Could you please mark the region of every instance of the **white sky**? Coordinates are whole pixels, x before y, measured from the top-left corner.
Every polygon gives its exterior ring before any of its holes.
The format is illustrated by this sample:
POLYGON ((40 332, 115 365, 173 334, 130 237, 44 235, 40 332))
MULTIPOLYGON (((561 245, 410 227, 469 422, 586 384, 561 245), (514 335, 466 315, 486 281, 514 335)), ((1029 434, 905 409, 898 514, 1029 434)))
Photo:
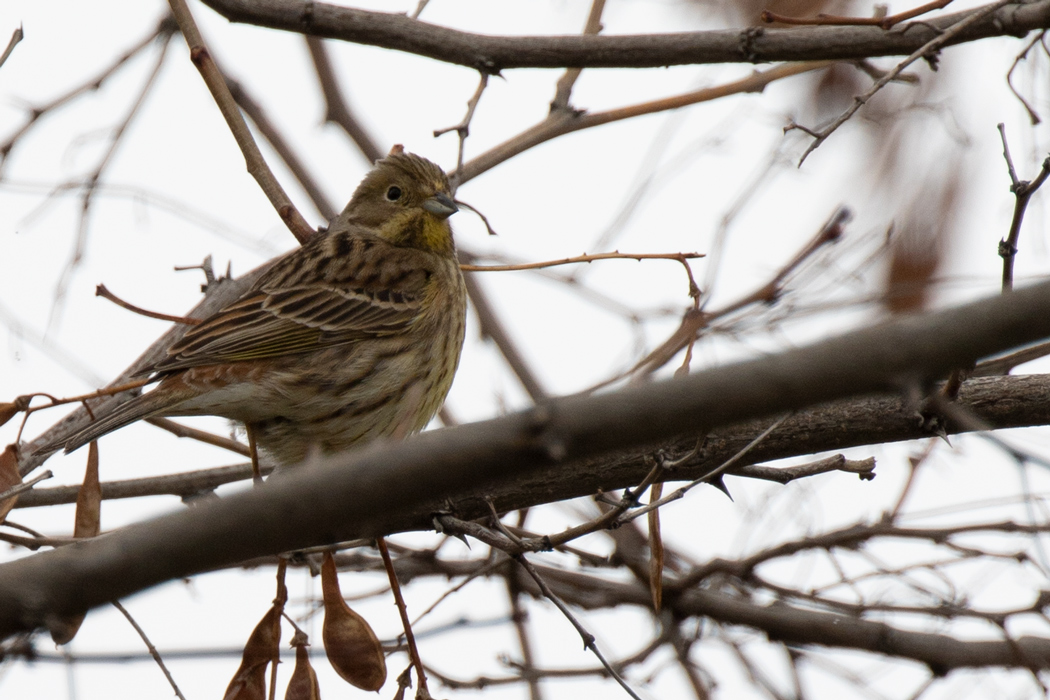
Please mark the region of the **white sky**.
MULTIPOLYGON (((91 171, 152 66, 157 49, 147 50, 100 89, 45 119, 13 150, 0 186, 0 402, 36 390, 65 396, 90 390, 125 368, 166 327, 93 297, 96 283, 143 307, 180 314, 199 299, 199 273, 171 271, 213 255, 216 268, 241 273, 295 244, 249 176, 181 41, 174 41, 153 91, 107 170, 91 215, 86 253, 60 301, 54 296, 75 240, 80 199, 48 192, 91 171)), ((748 95, 570 135, 534 149, 465 185, 458 195, 484 212, 500 236, 490 240, 476 218, 464 211, 453 220, 462 247, 517 259, 540 260, 590 252, 634 191, 652 154, 659 165, 646 195, 610 248, 633 252, 708 251, 720 220, 778 148, 782 153, 756 198, 732 224, 714 303, 729 301, 772 275, 842 202, 856 209, 842 251, 816 265, 817 280, 837 282, 835 294, 799 297, 803 306, 857 298, 872 291, 879 269, 865 269, 851 288, 840 281, 882 234, 914 183, 873 195, 870 174, 886 145, 870 145, 848 124, 796 170, 804 139, 780 132, 812 80, 803 76, 748 95)), ((920 123, 915 171, 938 175, 955 152, 963 159, 968 205, 946 272, 959 282, 945 288, 942 300, 995 291, 1000 268, 994 243, 1006 233, 1011 206, 995 123, 1006 121, 1021 177, 1033 175, 1050 142, 1047 127, 1030 128, 1002 78, 1021 42, 1004 38, 944 52, 941 68, 950 84, 908 115, 920 123)), ((674 311, 647 324, 639 336, 618 316, 530 273, 492 274, 482 280, 545 386, 557 394, 579 390, 623 369, 670 332, 687 303, 685 277, 677 263, 615 261, 592 265, 584 274, 591 287, 630 307, 674 311)), ((698 557, 740 554, 795 532, 853 522, 861 509, 873 518, 892 501, 905 475, 906 446, 850 451, 881 460, 874 483, 839 474, 786 488, 731 482, 735 503, 704 487, 664 514, 667 537, 698 557)), ((22 123, 24 104, 39 105, 86 79, 149 31, 167 7, 163 2, 16 2, 0 4, 0 39, 21 23, 27 36, 0 71, 0 140, 22 123)), ((320 126, 323 111, 302 38, 229 23, 199 4, 191 6, 218 60, 254 93, 340 205, 369 167, 335 127, 320 126)), ((433 130, 459 122, 478 77, 467 69, 369 47, 331 45, 336 69, 358 114, 384 147, 397 142, 450 168, 455 164, 456 136, 432 137, 433 130)), ((170 584, 131 599, 127 605, 160 650, 240 645, 273 596, 270 572, 234 571, 170 584)), ((109 666, 16 663, 0 667, 0 694, 5 698, 168 698, 168 687, 153 663, 109 666)), ((589 3, 539 0, 498 2, 434 0, 423 15, 427 21, 490 34, 575 33, 583 26, 589 3)), ((585 71, 574 93, 574 105, 596 111, 724 82, 753 70, 748 65, 585 71)), ((471 126, 468 159, 544 118, 559 71, 517 70, 491 80, 471 126)), ((104 481, 240 462, 212 448, 180 441, 147 425, 135 425, 101 442, 104 481)), ((472 318, 466 351, 448 406, 463 421, 527 406, 527 398, 492 346, 479 342, 472 318)), ((929 505, 978 497, 959 486, 981 482, 981 497, 1017 493, 1014 475, 989 486, 979 469, 998 454, 977 440, 960 439, 935 459, 919 502, 929 505)), ((510 626, 480 627, 424 643, 424 658, 457 678, 503 674, 496 655, 519 656, 510 626)), ((603 22, 608 34, 719 27, 719 18, 684 2, 610 1, 603 22)), ((861 314, 821 315, 767 337, 760 334, 699 346, 694 368, 843 331, 861 314)), ((541 665, 592 666, 575 635, 555 610, 532 604, 541 665)), ((633 652, 647 637, 648 617, 626 610, 581 616, 611 658, 633 652)), ((140 651, 141 643, 115 610, 92 612, 70 650, 75 652, 140 651)), ((218 697, 232 674, 237 660, 168 662, 187 698, 218 697)), ((500 615, 502 583, 486 580, 445 604, 429 624, 500 615)), ((1047 266, 1045 207, 1037 200, 1028 214, 1017 276, 1045 275, 1047 266)), ((105 503, 102 526, 108 530, 181 505, 173 498, 105 503)), ((16 510, 11 518, 49 534, 69 533, 72 508, 16 510)), ((719 671, 725 697, 749 697, 723 650, 704 648, 703 664, 719 671)), ((613 685, 588 681, 548 686, 548 698, 617 697, 613 685)), ((395 610, 385 600, 357 606, 384 639, 397 633, 395 610)), ((56 477, 45 485, 80 481, 84 454, 50 460, 56 477)), ((418 613, 445 590, 445 582, 413 583, 409 604, 418 613)), ((646 697, 682 697, 685 685, 669 671, 644 690, 646 697)), ((292 610, 299 613, 316 584, 303 572, 291 574, 292 610)), ((915 687, 920 671, 902 667, 877 679, 880 688, 915 687)), ((544 511, 531 527, 555 531, 575 517, 565 508, 544 511)), ((382 584, 374 576, 343 576, 344 593, 372 591, 382 584)), ((312 224, 322 223, 283 168, 277 173, 312 224)), ((324 696, 346 696, 324 662, 317 661, 324 696)), ((1046 75, 1045 58, 1041 73, 1021 73, 1016 82, 1029 96, 1046 75)), ((996 591, 1024 599, 1034 582, 1016 581, 996 591)), ((36 414, 25 435, 33 438, 50 424, 51 415, 36 414)), ((783 659, 753 645, 778 678, 783 659)), ((519 698, 524 690, 487 690, 487 698, 519 698)), ((1020 438, 1045 451, 1046 434, 1031 432, 1020 438)), ((223 420, 201 419, 192 423, 226 434, 223 420)), ((17 425, 0 427, 0 446, 15 439, 17 425)), ((1050 112, 1046 88, 1035 92, 1044 117, 1050 112)), ((415 1, 372 5, 411 12, 415 1)), ((403 668, 403 655, 389 660, 392 678, 403 668)), ((582 543, 599 551, 608 544, 596 536, 582 543)), ((643 667, 651 672, 668 659, 659 656, 643 667)), ((907 96, 908 87, 891 86, 886 93, 907 96)), ((1047 490, 1040 473, 1032 488, 1047 490)))

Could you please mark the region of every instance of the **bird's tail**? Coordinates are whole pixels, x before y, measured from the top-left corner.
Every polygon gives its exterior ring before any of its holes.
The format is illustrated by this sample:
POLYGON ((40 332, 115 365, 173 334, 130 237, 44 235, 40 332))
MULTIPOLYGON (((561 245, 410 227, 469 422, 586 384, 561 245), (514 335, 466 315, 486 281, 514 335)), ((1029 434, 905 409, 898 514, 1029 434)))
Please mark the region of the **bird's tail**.
POLYGON ((151 391, 136 397, 119 406, 106 415, 102 416, 84 428, 62 440, 50 444, 40 449, 46 452, 50 447, 54 450, 64 447, 64 452, 69 453, 102 436, 136 421, 157 415, 170 405, 170 399, 151 391))

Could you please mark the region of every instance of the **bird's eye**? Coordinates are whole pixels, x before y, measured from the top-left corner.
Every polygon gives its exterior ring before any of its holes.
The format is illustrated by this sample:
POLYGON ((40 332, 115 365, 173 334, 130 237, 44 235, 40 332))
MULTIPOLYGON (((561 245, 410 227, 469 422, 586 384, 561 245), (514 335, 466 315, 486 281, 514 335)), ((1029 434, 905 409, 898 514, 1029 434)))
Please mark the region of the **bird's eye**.
POLYGON ((391 186, 386 193, 386 198, 390 201, 397 201, 402 195, 402 189, 396 186, 391 186))

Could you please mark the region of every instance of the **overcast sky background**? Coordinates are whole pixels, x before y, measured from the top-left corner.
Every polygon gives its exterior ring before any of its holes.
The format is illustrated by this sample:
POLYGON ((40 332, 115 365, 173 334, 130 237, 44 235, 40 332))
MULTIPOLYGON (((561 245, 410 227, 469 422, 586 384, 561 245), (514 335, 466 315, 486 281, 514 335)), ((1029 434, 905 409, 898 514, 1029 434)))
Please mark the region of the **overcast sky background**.
MULTIPOLYGON (((157 59, 157 47, 145 51, 98 90, 42 120, 16 147, 3 167, 0 195, 0 402, 34 390, 68 396, 92 390, 125 368, 167 325, 133 315, 93 295, 98 282, 141 307, 178 314, 198 301, 201 273, 171 271, 212 256, 217 270, 246 271, 296 244, 251 179, 180 38, 171 43, 157 82, 113 158, 93 206, 83 262, 68 274, 80 207, 77 194, 54 189, 91 171, 157 59)), ((744 192, 757 193, 730 228, 714 302, 729 301, 770 277, 842 203, 856 209, 847 240, 810 266, 817 292, 793 300, 804 309, 846 305, 838 314, 823 312, 767 335, 757 328, 698 346, 694 368, 838 333, 878 316, 878 310, 852 303, 876 291, 880 268, 854 269, 879 243, 910 185, 872 197, 870 174, 879 164, 880 148, 848 124, 797 169, 806 138, 781 132, 789 117, 811 117, 797 101, 814 79, 804 76, 773 85, 763 95, 746 95, 572 134, 535 148, 460 188, 459 197, 483 211, 499 235, 494 237, 466 210, 452 219, 460 246, 531 262, 591 252, 648 176, 645 195, 607 249, 635 252, 709 251, 718 225, 744 192)), ((999 38, 944 52, 941 87, 908 117, 923 122, 914 147, 932 177, 958 158, 966 173, 966 209, 946 261, 938 304, 993 292, 998 286, 997 240, 1006 234, 1012 204, 995 123, 1006 122, 1020 176, 1033 176, 1050 143, 1047 127, 1032 128, 1002 79, 1021 42, 999 38)), ((567 287, 531 273, 489 273, 482 280, 545 386, 554 394, 577 392, 627 367, 674 328, 688 303, 686 278, 677 262, 610 261, 589 266, 583 278, 591 288, 634 310, 665 310, 640 327, 567 287)), ((784 488, 730 481, 735 503, 706 487, 665 511, 665 534, 697 557, 738 554, 793 532, 852 522, 861 510, 877 514, 901 487, 909 445, 850 452, 879 459, 879 477, 873 483, 838 474, 784 488)), ((25 104, 39 105, 81 83, 150 31, 167 8, 163 3, 53 1, 0 4, 0 39, 21 24, 27 36, 0 71, 0 140, 21 126, 25 104)), ((322 125, 323 107, 302 37, 229 23, 197 3, 194 14, 219 62, 255 94, 341 206, 369 166, 335 127, 322 125)), ((398 142, 450 169, 455 164, 457 137, 431 133, 460 121, 478 78, 471 70, 381 49, 332 43, 335 66, 353 106, 384 149, 398 142)), ((237 648, 273 598, 271 572, 231 571, 170 583, 126 603, 158 649, 237 648)), ((423 658, 458 678, 501 674, 496 654, 518 655, 511 626, 481 624, 501 616, 502 581, 478 581, 443 605, 422 630, 468 617, 478 623, 452 636, 424 638, 423 658)), ((153 663, 70 666, 17 663, 0 666, 0 695, 6 698, 134 698, 171 696, 153 663)), ((434 0, 422 16, 428 22, 491 34, 577 34, 590 3, 552 0, 486 1, 434 0)), ((651 70, 586 70, 574 90, 574 105, 600 111, 746 76, 752 66, 693 66, 651 70)), ((491 80, 470 128, 468 159, 544 118, 560 71, 514 70, 491 80)), ((182 441, 143 423, 101 440, 103 480, 131 478, 241 461, 227 452, 182 441)), ((529 405, 527 397, 492 345, 481 342, 472 317, 463 362, 447 406, 459 420, 476 420, 529 405)), ((610 0, 602 22, 608 34, 714 28, 725 22, 715 11, 682 1, 610 0)), ((965 489, 998 453, 976 438, 959 438, 938 457, 919 499, 929 507, 978 497, 965 489)), ((542 603, 529 606, 540 637, 540 664, 589 667, 593 663, 564 619, 542 603)), ((140 652, 143 645, 116 610, 91 612, 71 652, 140 652)), ((611 658, 632 653, 648 628, 648 616, 627 610, 581 616, 611 658)), ((187 698, 219 697, 239 661, 221 657, 210 661, 167 661, 187 698)), ((1045 205, 1038 199, 1029 211, 1017 271, 1020 280, 1047 273, 1045 205)), ((183 506, 171 498, 107 502, 102 510, 104 530, 183 506)), ((73 507, 15 510, 11 519, 49 534, 68 534, 73 507)), ((394 607, 385 599, 356 606, 385 640, 399 631, 394 607)), ((618 697, 610 684, 585 681, 550 686, 549 698, 618 697)), ((80 482, 86 454, 51 459, 52 484, 80 482)), ((752 697, 713 647, 702 663, 723 672, 724 697, 752 697)), ((293 615, 320 588, 304 571, 290 573, 293 615)), ((312 225, 323 221, 264 145, 263 151, 312 225)), ((530 525, 537 530, 558 530, 576 517, 569 506, 544 510, 530 525)), ((646 697, 681 698, 684 682, 671 671, 643 690, 646 697)), ((438 582, 413 583, 409 605, 417 614, 448 587, 438 582)), ((365 696, 344 688, 320 658, 316 664, 325 697, 365 696)), ((344 594, 369 592, 384 585, 376 576, 343 576, 344 594)), ((873 681, 891 689, 920 677, 905 666, 873 681)), ((1045 436, 1016 430, 1017 442, 1050 455, 1045 436)), ((982 497, 1014 493, 1018 484, 1006 481, 978 488, 982 497)), ((24 437, 36 437, 58 414, 34 415, 24 437)), ((486 690, 486 698, 520 698, 523 688, 486 690)), ((1047 76, 1021 70, 1016 83, 1023 90, 1047 76)), ((386 10, 412 11, 415 1, 370 4, 386 10)), ((226 435, 224 420, 187 421, 226 435)), ((0 445, 15 440, 16 424, 0 428, 0 445)), ((770 673, 784 672, 778 655, 769 654, 770 673)), ((392 679, 402 669, 403 655, 389 660, 392 679)), ((583 542, 598 551, 607 544, 596 536, 583 542)), ((966 690, 978 696, 989 687, 977 682, 966 690)), ((692 265, 699 280, 708 268, 700 260, 692 265)), ((319 627, 306 625, 319 648, 319 627)), ((1015 581, 1018 596, 1032 583, 1015 581)), ((424 535, 394 539, 422 543, 424 535)))

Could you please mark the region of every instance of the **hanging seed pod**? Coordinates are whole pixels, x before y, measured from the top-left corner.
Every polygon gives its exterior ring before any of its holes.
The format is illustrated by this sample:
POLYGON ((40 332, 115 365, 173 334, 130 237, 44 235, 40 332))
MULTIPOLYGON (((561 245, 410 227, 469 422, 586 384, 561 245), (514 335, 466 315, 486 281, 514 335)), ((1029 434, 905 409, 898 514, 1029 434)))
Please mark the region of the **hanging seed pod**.
POLYGON ((296 647, 296 662, 294 670, 286 691, 285 700, 320 700, 319 686, 315 670, 312 667, 309 657, 307 634, 297 630, 291 641, 291 646, 296 647))
POLYGON ((278 607, 273 605, 255 628, 245 646, 242 656, 242 662, 223 696, 224 700, 263 700, 267 697, 266 676, 266 667, 276 656, 279 650, 280 632, 280 616, 278 607))
MULTIPOLYGON (((78 491, 73 535, 77 538, 89 538, 97 536, 100 531, 101 492, 99 478, 99 454, 97 442, 93 441, 89 446, 86 470, 84 479, 78 491)), ((59 645, 67 644, 74 638, 85 618, 85 613, 75 615, 65 616, 49 621, 48 628, 54 642, 59 645)))
MULTIPOLYGON (((0 492, 5 491, 22 483, 22 479, 19 473, 18 464, 18 453, 16 445, 10 444, 0 454, 0 492)), ((0 503, 0 522, 2 522, 8 513, 13 509, 18 497, 14 496, 0 503)))
POLYGON ((377 691, 384 685, 386 678, 385 658, 377 637, 366 621, 345 603, 339 587, 334 559, 329 551, 324 558, 321 573, 325 614, 323 626, 323 639, 327 656, 337 673, 349 683, 364 690, 377 691))
POLYGON ((5 424, 21 410, 18 405, 18 404, 10 402, 0 402, 0 426, 5 424))

